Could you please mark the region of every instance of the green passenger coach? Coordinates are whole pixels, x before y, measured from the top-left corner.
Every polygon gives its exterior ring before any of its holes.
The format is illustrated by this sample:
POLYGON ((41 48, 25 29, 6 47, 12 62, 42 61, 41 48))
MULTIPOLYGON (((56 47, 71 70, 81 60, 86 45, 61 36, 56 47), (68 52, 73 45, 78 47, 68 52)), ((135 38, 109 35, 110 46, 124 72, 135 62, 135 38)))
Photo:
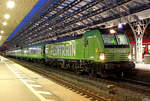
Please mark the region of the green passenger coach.
POLYGON ((43 51, 44 47, 45 46, 41 45, 39 46, 35 46, 23 48, 10 51, 9 50, 6 54, 7 56, 10 55, 14 57, 21 58, 25 58, 29 60, 34 60, 35 59, 39 60, 44 59, 44 49, 43 51))

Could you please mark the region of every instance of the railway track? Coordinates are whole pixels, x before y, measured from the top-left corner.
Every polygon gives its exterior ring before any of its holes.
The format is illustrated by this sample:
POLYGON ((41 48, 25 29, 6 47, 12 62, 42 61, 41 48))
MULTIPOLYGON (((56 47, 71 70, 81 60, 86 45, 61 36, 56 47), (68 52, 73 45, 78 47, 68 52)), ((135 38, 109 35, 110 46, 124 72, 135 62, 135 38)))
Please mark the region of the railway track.
POLYGON ((140 81, 127 78, 119 78, 115 80, 110 80, 105 82, 109 82, 113 84, 122 88, 128 89, 134 91, 141 93, 143 93, 148 96, 150 96, 150 88, 149 90, 150 86, 150 83, 146 82, 144 82, 140 81))
MULTIPOLYGON (((146 82, 135 80, 127 78, 122 78, 124 79, 120 79, 124 82, 129 82, 136 85, 141 85, 142 86, 149 87, 150 89, 150 83, 148 82, 146 82)), ((150 90, 149 89, 149 91, 150 91, 150 90)))
POLYGON ((92 100, 101 101, 112 101, 109 99, 107 99, 103 97, 98 94, 95 93, 95 92, 87 90, 88 89, 84 89, 75 84, 73 84, 64 80, 61 79, 55 76, 44 70, 37 68, 30 68, 33 70, 41 74, 43 74, 47 77, 49 77, 49 78, 54 80, 58 82, 56 83, 60 83, 60 84, 65 86, 83 95, 85 95, 89 98, 92 98, 92 100))
MULTIPOLYGON (((54 75, 51 74, 48 70, 44 70, 43 67, 41 70, 41 65, 34 64, 33 63, 31 67, 31 63, 28 67, 28 65, 21 64, 24 65, 26 67, 27 67, 32 70, 44 75, 45 76, 52 79, 56 81, 60 84, 65 86, 70 89, 72 89, 72 90, 82 94, 83 95, 85 95, 95 101, 95 100, 98 101, 111 101, 111 99, 107 99, 103 97, 96 92, 90 89, 89 91, 89 89, 85 89, 81 87, 79 87, 79 85, 74 84, 71 82, 66 81, 59 78, 54 75)), ((147 83, 140 81, 124 78, 119 79, 115 80, 107 80, 99 78, 90 78, 93 80, 100 81, 98 82, 103 82, 108 84, 112 84, 118 87, 119 87, 131 90, 138 92, 143 93, 149 96, 150 96, 150 88, 149 90, 150 84, 148 83, 147 83)), ((88 78, 88 76, 85 76, 85 78, 88 78)), ((75 75, 74 73, 73 75, 75 75)))
POLYGON ((94 78, 91 80, 97 80, 95 81, 103 82, 109 84, 111 84, 118 87, 126 89, 140 93, 142 93, 146 95, 146 96, 150 96, 150 83, 149 82, 145 82, 131 79, 127 78, 119 78, 111 79, 113 78, 109 79, 104 79, 98 78, 94 78))

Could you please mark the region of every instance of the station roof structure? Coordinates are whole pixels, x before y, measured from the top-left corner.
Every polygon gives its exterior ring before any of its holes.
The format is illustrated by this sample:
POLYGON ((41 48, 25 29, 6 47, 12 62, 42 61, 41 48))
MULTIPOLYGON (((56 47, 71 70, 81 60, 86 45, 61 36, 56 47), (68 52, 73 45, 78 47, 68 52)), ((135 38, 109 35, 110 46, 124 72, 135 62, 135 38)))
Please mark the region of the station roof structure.
MULTIPOLYGON (((29 19, 20 27, 18 25, 18 29, 15 29, 13 33, 10 36, 5 42, 8 46, 10 48, 23 47, 37 44, 46 42, 52 40, 56 40, 61 37, 74 35, 83 33, 90 28, 97 26, 104 25, 108 27, 115 26, 119 23, 128 23, 122 18, 124 17, 128 17, 132 22, 143 19, 148 19, 150 16, 150 1, 148 0, 46 0, 41 7, 40 6, 29 19)), ((19 16, 17 13, 15 16, 19 16)), ((23 0, 26 1, 31 1, 29 0, 23 0)), ((39 1, 39 3, 43 0, 39 1)), ((30 2, 27 3, 30 4, 30 2)))

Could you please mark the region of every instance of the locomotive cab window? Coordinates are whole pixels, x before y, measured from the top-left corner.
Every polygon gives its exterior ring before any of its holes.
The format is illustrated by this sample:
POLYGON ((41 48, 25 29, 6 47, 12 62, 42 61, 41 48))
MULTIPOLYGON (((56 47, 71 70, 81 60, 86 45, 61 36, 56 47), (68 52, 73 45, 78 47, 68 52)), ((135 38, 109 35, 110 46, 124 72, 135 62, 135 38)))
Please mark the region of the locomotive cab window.
POLYGON ((128 42, 126 36, 122 34, 115 35, 103 34, 102 37, 105 45, 128 45, 128 42))
POLYGON ((117 38, 118 45, 128 45, 128 42, 126 36, 123 34, 119 34, 117 35, 116 36, 116 40, 117 38))
POLYGON ((114 35, 104 34, 103 33, 102 37, 105 45, 117 45, 117 43, 114 35))
POLYGON ((112 48, 117 47, 115 48, 119 47, 117 48, 124 48, 122 47, 127 48, 129 47, 129 43, 127 37, 124 33, 125 32, 122 32, 114 30, 110 30, 110 32, 107 30, 102 30, 101 33, 103 42, 105 47, 110 48, 112 48))

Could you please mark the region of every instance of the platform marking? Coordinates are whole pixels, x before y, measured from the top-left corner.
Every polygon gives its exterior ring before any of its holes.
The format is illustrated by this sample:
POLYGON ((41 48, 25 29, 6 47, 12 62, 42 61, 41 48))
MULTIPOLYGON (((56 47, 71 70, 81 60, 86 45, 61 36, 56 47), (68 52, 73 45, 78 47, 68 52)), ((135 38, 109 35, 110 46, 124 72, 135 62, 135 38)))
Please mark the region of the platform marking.
POLYGON ((22 77, 18 77, 15 79, 20 79, 24 80, 27 79, 31 79, 29 78, 22 77))
POLYGON ((18 72, 14 72, 17 74, 22 74, 24 73, 18 72))
POLYGON ((32 82, 33 83, 37 81, 29 80, 24 80, 22 81, 28 82, 32 82))
POLYGON ((27 78, 27 75, 25 74, 19 74, 21 73, 17 74, 17 75, 22 76, 26 76, 27 78))
POLYGON ((30 77, 28 76, 26 76, 18 75, 23 78, 26 78, 30 79, 30 77))
POLYGON ((37 91, 38 93, 48 95, 52 95, 52 93, 43 91, 37 91))
POLYGON ((32 87, 43 87, 40 85, 36 85, 28 84, 32 87))
MULTIPOLYGON (((53 100, 49 100, 45 99, 42 95, 39 95, 41 94, 36 91, 28 84, 23 80, 22 79, 18 79, 23 82, 23 83, 27 88, 31 90, 32 93, 36 96, 42 101, 55 101, 53 100)), ((4 62, 11 71, 19 78, 21 77, 17 74, 15 72, 12 68, 13 67, 11 67, 6 63, 4 62)))
POLYGON ((19 71, 15 71, 16 74, 23 74, 23 73, 19 71))
POLYGON ((26 78, 31 78, 28 76, 21 76, 19 77, 26 78))

